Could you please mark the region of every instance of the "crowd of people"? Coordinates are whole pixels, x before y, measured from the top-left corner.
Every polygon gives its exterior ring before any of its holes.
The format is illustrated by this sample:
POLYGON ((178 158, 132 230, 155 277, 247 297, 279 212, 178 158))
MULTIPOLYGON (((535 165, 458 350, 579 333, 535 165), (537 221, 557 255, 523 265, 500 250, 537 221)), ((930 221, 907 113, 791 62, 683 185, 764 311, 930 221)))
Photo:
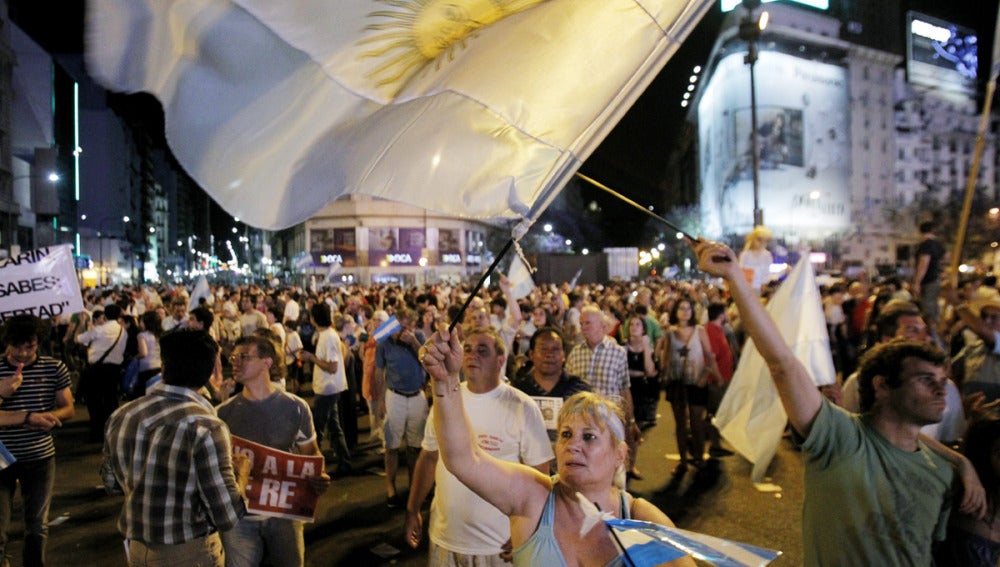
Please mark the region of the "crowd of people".
MULTIPOLYGON (((760 267, 748 269, 728 246, 708 241, 691 243, 705 278, 540 286, 517 298, 505 277, 471 298, 469 285, 335 286, 319 290, 296 286, 218 285, 193 298, 185 286, 128 286, 84 292, 85 310, 51 323, 20 315, 4 323, 5 356, 0 363, 0 439, 18 462, 0 472, 0 549, 5 545, 15 484, 20 482, 25 505, 25 565, 43 565, 48 503, 55 473, 51 429, 74 416, 74 399, 88 406, 91 440, 103 444, 105 487, 126 496, 118 528, 126 540, 130 564, 303 565, 306 552, 301 521, 249 513, 244 501, 249 464, 232 450, 231 434, 282 451, 324 457, 330 466, 308 478, 317 496, 355 468, 360 414, 368 413, 369 439, 384 455, 386 507, 405 508, 404 537, 415 548, 426 537, 422 507, 430 494, 429 565, 489 565, 626 564, 605 530, 584 530, 580 497, 616 517, 673 525, 657 506, 628 494, 628 481, 646 476, 679 476, 731 454, 712 423, 748 338, 766 360, 788 416, 791 436, 806 458, 803 530, 806 564, 996 565, 1000 552, 998 416, 992 414, 1000 385, 1000 294, 989 278, 940 288, 933 311, 921 307, 932 284, 909 290, 897 280, 840 282, 823 287, 823 305, 838 382, 821 388, 792 353, 763 307, 781 281, 760 277, 760 267), (636 452, 645 430, 658 425, 657 404, 663 396, 670 404, 680 462, 673 471, 640 470, 636 452), (135 360, 138 372, 129 388, 122 383, 122 368, 135 360)), ((743 256, 764 255, 770 234, 761 230, 743 256)))

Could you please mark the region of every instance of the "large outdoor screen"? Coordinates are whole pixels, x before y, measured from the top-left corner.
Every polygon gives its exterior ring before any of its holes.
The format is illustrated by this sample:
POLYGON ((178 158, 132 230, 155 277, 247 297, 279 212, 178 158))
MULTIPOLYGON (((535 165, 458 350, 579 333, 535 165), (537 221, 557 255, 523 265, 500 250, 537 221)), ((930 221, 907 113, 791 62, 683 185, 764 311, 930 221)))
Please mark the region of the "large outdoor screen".
MULTIPOLYGON (((850 172, 849 125, 846 69, 839 66, 806 60, 775 52, 761 52, 755 68, 758 116, 756 134, 759 151, 760 204, 764 214, 764 224, 785 237, 807 239, 822 238, 849 227, 850 172)), ((703 233, 712 237, 749 232, 753 226, 753 198, 749 72, 742 53, 734 53, 721 60, 703 92, 698 108, 703 233)))
POLYGON ((973 30, 922 14, 910 11, 907 15, 907 70, 909 81, 914 84, 975 96, 976 80, 978 60, 978 38, 973 30))

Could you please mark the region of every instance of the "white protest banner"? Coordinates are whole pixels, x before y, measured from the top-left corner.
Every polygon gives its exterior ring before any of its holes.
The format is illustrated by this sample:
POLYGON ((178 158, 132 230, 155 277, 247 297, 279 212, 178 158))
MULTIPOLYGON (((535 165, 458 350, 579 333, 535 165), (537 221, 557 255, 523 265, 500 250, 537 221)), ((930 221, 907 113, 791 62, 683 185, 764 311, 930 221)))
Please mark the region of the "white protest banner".
POLYGON ((252 513, 265 516, 278 517, 310 522, 314 521, 317 508, 318 495, 310 486, 308 478, 321 475, 325 465, 323 457, 299 455, 274 449, 234 435, 232 441, 234 452, 245 454, 251 461, 251 470, 249 484, 246 490, 248 510, 252 513))
POLYGON ((79 312, 85 310, 72 256, 72 246, 67 244, 24 251, 15 256, 0 260, 0 322, 14 315, 25 314, 54 319, 60 315, 79 312))

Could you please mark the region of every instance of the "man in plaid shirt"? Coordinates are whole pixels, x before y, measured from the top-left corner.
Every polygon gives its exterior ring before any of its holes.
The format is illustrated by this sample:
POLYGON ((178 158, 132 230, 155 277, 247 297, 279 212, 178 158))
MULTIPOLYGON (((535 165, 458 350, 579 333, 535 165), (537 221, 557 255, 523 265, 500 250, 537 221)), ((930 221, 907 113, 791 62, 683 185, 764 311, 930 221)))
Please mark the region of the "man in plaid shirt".
POLYGON ((196 391, 207 383, 219 359, 219 346, 204 330, 183 329, 164 334, 160 339, 163 381, 148 391, 146 395, 118 409, 109 419, 106 430, 102 471, 105 486, 110 490, 123 490, 126 500, 117 526, 126 539, 130 567, 167 564, 223 567, 224 557, 219 531, 231 529, 246 513, 244 489, 251 465, 245 456, 233 457, 228 427, 216 416, 214 407, 196 391))
POLYGON ((584 342, 575 346, 568 356, 565 369, 568 374, 578 376, 588 382, 594 391, 620 404, 626 413, 628 429, 639 430, 635 423, 626 350, 608 335, 609 326, 605 322, 604 315, 596 305, 587 305, 581 309, 580 328, 584 342))
POLYGON ((595 392, 618 403, 623 409, 627 418, 626 429, 626 439, 629 449, 629 457, 626 469, 629 478, 641 479, 642 476, 635 467, 635 458, 641 438, 641 432, 635 420, 626 349, 609 336, 612 327, 598 307, 591 304, 582 308, 580 312, 580 332, 584 340, 573 348, 567 359, 566 370, 569 374, 579 376, 589 383, 595 392))

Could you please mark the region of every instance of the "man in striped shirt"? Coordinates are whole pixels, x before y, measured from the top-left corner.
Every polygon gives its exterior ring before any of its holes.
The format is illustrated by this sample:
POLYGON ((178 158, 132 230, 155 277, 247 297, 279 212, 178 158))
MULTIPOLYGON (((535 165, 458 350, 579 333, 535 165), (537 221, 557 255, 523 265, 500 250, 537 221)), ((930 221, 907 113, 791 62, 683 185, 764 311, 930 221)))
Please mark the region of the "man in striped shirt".
POLYGON ((16 486, 20 482, 24 508, 25 537, 22 562, 26 566, 43 565, 48 528, 47 517, 54 485, 55 469, 55 447, 50 431, 51 427, 73 417, 75 412, 69 372, 62 361, 38 354, 39 339, 44 336, 42 320, 31 315, 18 315, 5 320, 3 338, 6 350, 0 365, 0 408, 6 412, 25 412, 19 425, 0 428, 0 441, 16 459, 15 463, 0 471, 0 563, 7 564, 6 547, 11 519, 12 502, 16 486))
POLYGON ((233 457, 229 430, 217 416, 211 404, 197 392, 210 378, 219 357, 219 346, 204 330, 182 329, 163 334, 160 341, 163 381, 147 391, 146 395, 119 408, 108 421, 105 436, 102 476, 107 489, 124 491, 125 499, 118 527, 126 539, 130 566, 163 565, 197 565, 221 567, 225 564, 219 531, 231 530, 246 513, 244 489, 251 465, 245 456, 233 457))

